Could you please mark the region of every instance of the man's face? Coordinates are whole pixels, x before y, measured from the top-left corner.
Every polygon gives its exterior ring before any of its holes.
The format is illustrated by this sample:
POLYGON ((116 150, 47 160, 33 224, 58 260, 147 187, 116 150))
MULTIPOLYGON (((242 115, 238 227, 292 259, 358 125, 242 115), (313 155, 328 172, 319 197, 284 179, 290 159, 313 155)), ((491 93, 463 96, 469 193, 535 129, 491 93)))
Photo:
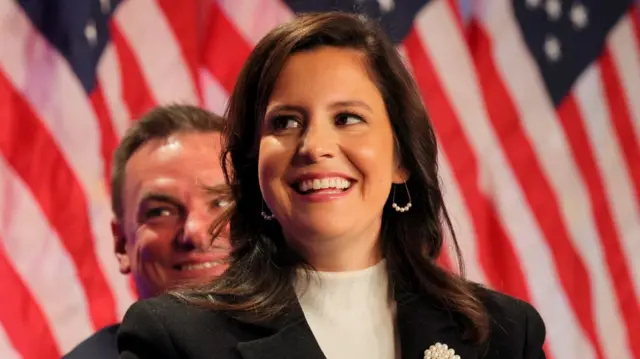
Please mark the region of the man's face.
POLYGON ((212 242, 209 233, 210 226, 225 205, 227 200, 215 197, 205 188, 225 185, 218 158, 220 147, 220 134, 215 132, 204 133, 178 133, 166 139, 155 139, 146 143, 137 150, 126 164, 122 197, 123 201, 123 218, 112 225, 121 272, 125 274, 132 273, 139 293, 142 298, 158 295, 186 281, 206 281, 221 274, 227 267, 223 262, 230 250, 226 231, 212 242))

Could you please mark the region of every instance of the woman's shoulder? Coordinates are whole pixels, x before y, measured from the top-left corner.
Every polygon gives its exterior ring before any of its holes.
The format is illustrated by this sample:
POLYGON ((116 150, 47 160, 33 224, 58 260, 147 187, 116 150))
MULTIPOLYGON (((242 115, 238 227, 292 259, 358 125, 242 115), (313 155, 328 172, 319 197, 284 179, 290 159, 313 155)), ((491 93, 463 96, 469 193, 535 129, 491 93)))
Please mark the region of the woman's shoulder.
POLYGON ((523 321, 530 321, 532 325, 544 327, 543 320, 538 312, 529 302, 501 292, 496 291, 477 284, 477 289, 478 297, 482 302, 492 320, 506 325, 510 323, 519 323, 523 321))
POLYGON ((477 286, 478 297, 482 302, 488 313, 491 326, 488 351, 502 352, 514 350, 520 353, 525 353, 529 352, 534 354, 529 358, 545 358, 542 349, 546 334, 546 328, 543 319, 537 310, 528 302, 506 294, 478 285, 477 286))

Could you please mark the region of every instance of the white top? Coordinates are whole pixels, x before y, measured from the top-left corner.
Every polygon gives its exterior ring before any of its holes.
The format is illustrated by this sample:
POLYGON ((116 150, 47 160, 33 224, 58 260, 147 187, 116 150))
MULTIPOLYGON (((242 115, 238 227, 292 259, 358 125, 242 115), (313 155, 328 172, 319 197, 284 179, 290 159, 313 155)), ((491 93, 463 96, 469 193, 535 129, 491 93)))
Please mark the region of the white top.
POLYGON ((299 301, 306 319, 321 349, 328 359, 351 359, 358 358, 377 359, 387 359, 400 358, 398 339, 396 328, 396 304, 389 289, 386 262, 382 261, 376 265, 362 270, 346 272, 313 272, 309 280, 299 271, 295 286, 299 301))

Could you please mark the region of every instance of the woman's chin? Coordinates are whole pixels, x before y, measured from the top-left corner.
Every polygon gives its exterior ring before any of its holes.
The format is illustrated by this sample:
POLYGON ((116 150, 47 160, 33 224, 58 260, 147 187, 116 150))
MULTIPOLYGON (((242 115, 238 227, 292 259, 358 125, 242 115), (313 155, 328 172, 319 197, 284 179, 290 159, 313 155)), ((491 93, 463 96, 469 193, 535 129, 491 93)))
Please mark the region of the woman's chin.
POLYGON ((340 236, 354 226, 349 223, 345 223, 345 216, 334 216, 327 214, 322 215, 315 215, 295 216, 295 218, 291 218, 289 228, 283 228, 285 233, 289 233, 293 236, 304 240, 308 240, 328 238, 334 238, 340 236))

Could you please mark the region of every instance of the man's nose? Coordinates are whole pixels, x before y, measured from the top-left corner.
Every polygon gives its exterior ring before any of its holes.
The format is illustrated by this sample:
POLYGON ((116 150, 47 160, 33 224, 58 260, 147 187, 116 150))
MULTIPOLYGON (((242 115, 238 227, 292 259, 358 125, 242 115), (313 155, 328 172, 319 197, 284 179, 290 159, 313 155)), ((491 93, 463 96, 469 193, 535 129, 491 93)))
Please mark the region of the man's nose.
POLYGON ((212 240, 210 231, 210 227, 213 220, 213 216, 205 211, 194 211, 189 213, 185 221, 181 232, 176 239, 176 243, 179 249, 188 251, 193 250, 207 250, 212 244, 212 240))

